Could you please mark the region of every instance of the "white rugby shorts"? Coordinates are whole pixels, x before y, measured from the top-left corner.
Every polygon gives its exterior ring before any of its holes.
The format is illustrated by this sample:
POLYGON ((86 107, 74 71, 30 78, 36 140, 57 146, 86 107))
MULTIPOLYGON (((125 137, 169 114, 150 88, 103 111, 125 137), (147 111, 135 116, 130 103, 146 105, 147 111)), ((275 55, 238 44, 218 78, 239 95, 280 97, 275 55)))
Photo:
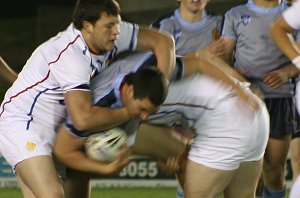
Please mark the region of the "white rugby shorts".
POLYGON ((188 158, 193 161, 208 167, 223 170, 236 170, 242 162, 257 161, 263 157, 269 136, 269 114, 264 104, 261 104, 261 108, 258 112, 254 112, 246 107, 244 108, 240 101, 235 97, 221 101, 219 105, 212 111, 206 111, 202 118, 197 121, 195 129, 196 129, 197 136, 191 147, 188 158))
POLYGON ((1 128, 0 133, 0 151, 6 160, 14 169, 17 164, 29 158, 39 156, 45 156, 43 155, 52 156, 52 147, 55 139, 55 135, 56 135, 54 131, 45 130, 41 129, 40 131, 12 131, 7 128, 1 128))

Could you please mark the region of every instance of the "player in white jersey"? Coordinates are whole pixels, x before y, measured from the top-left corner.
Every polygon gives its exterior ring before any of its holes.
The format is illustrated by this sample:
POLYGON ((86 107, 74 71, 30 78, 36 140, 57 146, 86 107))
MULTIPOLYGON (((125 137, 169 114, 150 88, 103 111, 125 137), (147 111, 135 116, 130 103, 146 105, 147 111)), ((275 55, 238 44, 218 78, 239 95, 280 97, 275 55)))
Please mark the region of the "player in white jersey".
POLYGON ((171 74, 175 59, 174 43, 172 38, 166 35, 147 28, 138 28, 138 26, 120 21, 120 11, 119 6, 115 0, 86 0, 78 2, 73 14, 73 22, 66 31, 60 33, 38 47, 33 53, 11 88, 6 93, 0 112, 0 149, 2 154, 16 172, 24 197, 63 197, 63 192, 55 170, 51 155, 55 131, 65 118, 66 110, 70 113, 76 129, 94 132, 112 127, 124 122, 137 115, 124 108, 116 109, 109 109, 92 106, 89 88, 91 78, 105 69, 114 56, 125 50, 152 50, 157 57, 159 68, 168 78, 171 74))
MULTIPOLYGON (((266 151, 263 171, 264 185, 263 197, 285 197, 285 164, 289 147, 291 135, 294 133, 294 105, 293 101, 294 89, 294 85, 291 79, 298 75, 298 71, 294 65, 282 53, 273 42, 269 35, 269 26, 280 17, 281 13, 288 7, 285 3, 278 0, 250 0, 244 5, 236 6, 226 13, 222 35, 225 41, 225 54, 228 61, 234 56, 234 67, 244 75, 251 83, 255 87, 261 91, 270 114, 270 137, 266 151)), ((294 36, 300 36, 300 32, 295 32, 294 36)))
POLYGON ((262 161, 269 133, 268 114, 265 105, 260 100, 260 107, 257 112, 247 106, 243 106, 229 88, 225 87, 222 83, 202 75, 196 75, 186 79, 176 82, 170 84, 168 95, 165 101, 157 112, 149 118, 149 123, 167 125, 171 126, 181 124, 181 121, 196 132, 196 138, 192 144, 188 155, 188 159, 184 173, 184 192, 186 197, 194 198, 203 197, 219 197, 223 192, 225 197, 253 197, 255 193, 256 188, 262 166, 262 161))
MULTIPOLYGON (((300 22, 299 18, 300 8, 300 1, 295 1, 292 6, 283 12, 281 17, 275 22, 271 29, 271 36, 274 41, 283 52, 293 63, 299 70, 300 67, 300 39, 296 40, 292 39, 289 35, 296 30, 300 30, 300 22)), ((300 175, 299 177, 300 169, 300 138, 298 137, 292 140, 291 145, 291 152, 292 156, 291 156, 293 172, 293 181, 294 183, 291 190, 290 194, 290 198, 296 198, 300 197, 300 175)), ((300 91, 299 81, 296 88, 296 103, 299 114, 300 104, 299 97, 300 91)))
MULTIPOLYGON (((219 56, 223 55, 224 49, 223 40, 219 39, 221 30, 222 16, 218 15, 214 15, 206 12, 206 6, 209 0, 177 0, 178 4, 178 8, 171 13, 162 16, 152 23, 152 27, 156 27, 161 31, 165 31, 170 33, 174 36, 176 51, 176 55, 185 55, 191 52, 200 50, 204 50, 216 55, 219 56)), ((182 190, 178 185, 177 192, 177 197, 180 198, 184 197, 182 190)))
POLYGON ((178 9, 174 10, 172 13, 162 16, 152 23, 152 27, 156 27, 161 31, 167 32, 173 35, 175 41, 176 51, 176 55, 185 55, 191 52, 197 51, 203 48, 210 52, 214 54, 221 55, 223 51, 222 45, 222 41, 218 40, 220 36, 221 27, 222 21, 222 17, 218 15, 213 15, 206 12, 205 8, 208 0, 178 0, 178 9))

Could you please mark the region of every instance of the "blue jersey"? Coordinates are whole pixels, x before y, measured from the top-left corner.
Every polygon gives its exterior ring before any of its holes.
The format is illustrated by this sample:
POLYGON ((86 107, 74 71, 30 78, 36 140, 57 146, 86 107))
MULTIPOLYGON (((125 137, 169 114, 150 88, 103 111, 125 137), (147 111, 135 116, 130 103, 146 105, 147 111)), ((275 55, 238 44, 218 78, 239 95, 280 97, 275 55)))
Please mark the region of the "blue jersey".
MULTIPOLYGON (((123 59, 118 60, 112 63, 110 67, 109 67, 99 74, 92 79, 90 84, 93 98, 93 104, 97 106, 111 108, 119 108, 123 107, 123 105, 120 94, 120 87, 123 80, 126 75, 131 72, 134 72, 141 68, 149 66, 154 66, 157 62, 156 58, 154 54, 149 52, 150 53, 135 53, 123 59)), ((80 137, 88 137, 88 132, 79 131, 74 128, 71 118, 67 116, 66 126, 68 127, 70 132, 80 137)), ((181 79, 183 75, 183 65, 180 58, 176 58, 176 69, 172 79, 174 80, 181 79)), ((138 125, 138 120, 128 122, 131 124, 127 124, 119 127, 123 128, 129 125, 132 126, 125 130, 128 134, 134 131, 138 125), (130 130, 130 132, 127 131, 130 130)))
MULTIPOLYGON (((276 89, 271 88, 263 82, 264 76, 267 73, 281 68, 291 64, 290 60, 285 56, 272 40, 269 35, 269 29, 270 25, 277 20, 282 13, 287 7, 287 5, 283 3, 277 7, 271 8, 263 8, 256 5, 250 0, 247 4, 238 6, 233 8, 226 13, 222 35, 223 38, 232 39, 236 41, 236 45, 234 57, 234 67, 238 69, 246 72, 245 77, 255 86, 261 89, 266 98, 281 97, 292 97, 293 93, 293 85, 291 81, 289 81, 276 89)), ((300 32, 295 32, 294 36, 300 37, 300 32)))
POLYGON ((160 18, 151 25, 159 29, 159 30, 167 32, 173 35, 174 41, 175 39, 176 53, 178 55, 185 55, 191 52, 197 51, 207 46, 217 39, 220 32, 222 20, 221 16, 206 14, 200 21, 192 23, 186 21, 181 18, 180 14, 178 9, 171 14, 164 16, 160 18))

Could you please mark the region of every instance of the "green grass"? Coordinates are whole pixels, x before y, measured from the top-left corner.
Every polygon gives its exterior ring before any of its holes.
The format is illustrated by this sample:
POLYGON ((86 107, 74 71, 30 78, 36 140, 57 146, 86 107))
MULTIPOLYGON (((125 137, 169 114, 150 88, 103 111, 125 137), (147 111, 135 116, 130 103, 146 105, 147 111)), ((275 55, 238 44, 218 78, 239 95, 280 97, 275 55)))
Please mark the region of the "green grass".
MULTIPOLYGON (((175 188, 105 188, 101 189, 99 188, 95 188, 92 190, 92 194, 91 198, 100 198, 98 197, 105 198, 173 198, 176 196, 176 192, 175 188)), ((22 196, 20 189, 16 188, 0 188, 0 197, 3 198, 21 198, 22 196)))

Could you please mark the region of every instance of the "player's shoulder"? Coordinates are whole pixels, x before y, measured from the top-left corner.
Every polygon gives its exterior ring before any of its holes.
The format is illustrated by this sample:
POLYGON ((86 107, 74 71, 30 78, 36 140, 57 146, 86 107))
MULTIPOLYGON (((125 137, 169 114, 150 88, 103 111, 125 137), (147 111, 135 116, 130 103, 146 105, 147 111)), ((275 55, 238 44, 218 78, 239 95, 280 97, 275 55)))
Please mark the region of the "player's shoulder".
POLYGON ((84 42, 79 30, 76 30, 76 29, 69 26, 65 31, 61 32, 60 32, 55 36, 50 39, 41 45, 42 50, 46 53, 51 56, 51 55, 58 56, 56 55, 62 56, 62 55, 67 53, 68 54, 70 53, 76 55, 85 53, 87 50, 87 48, 84 42))
POLYGON ((167 22, 165 21, 173 20, 174 12, 174 11, 170 12, 169 12, 159 17, 151 23, 151 27, 160 28, 162 22, 167 22))
POLYGON ((244 4, 240 4, 233 7, 226 12, 226 15, 231 14, 236 14, 242 12, 246 9, 246 3, 242 3, 244 4))
POLYGON ((210 20, 218 21, 222 21, 223 17, 222 15, 211 12, 207 12, 207 18, 210 20))

